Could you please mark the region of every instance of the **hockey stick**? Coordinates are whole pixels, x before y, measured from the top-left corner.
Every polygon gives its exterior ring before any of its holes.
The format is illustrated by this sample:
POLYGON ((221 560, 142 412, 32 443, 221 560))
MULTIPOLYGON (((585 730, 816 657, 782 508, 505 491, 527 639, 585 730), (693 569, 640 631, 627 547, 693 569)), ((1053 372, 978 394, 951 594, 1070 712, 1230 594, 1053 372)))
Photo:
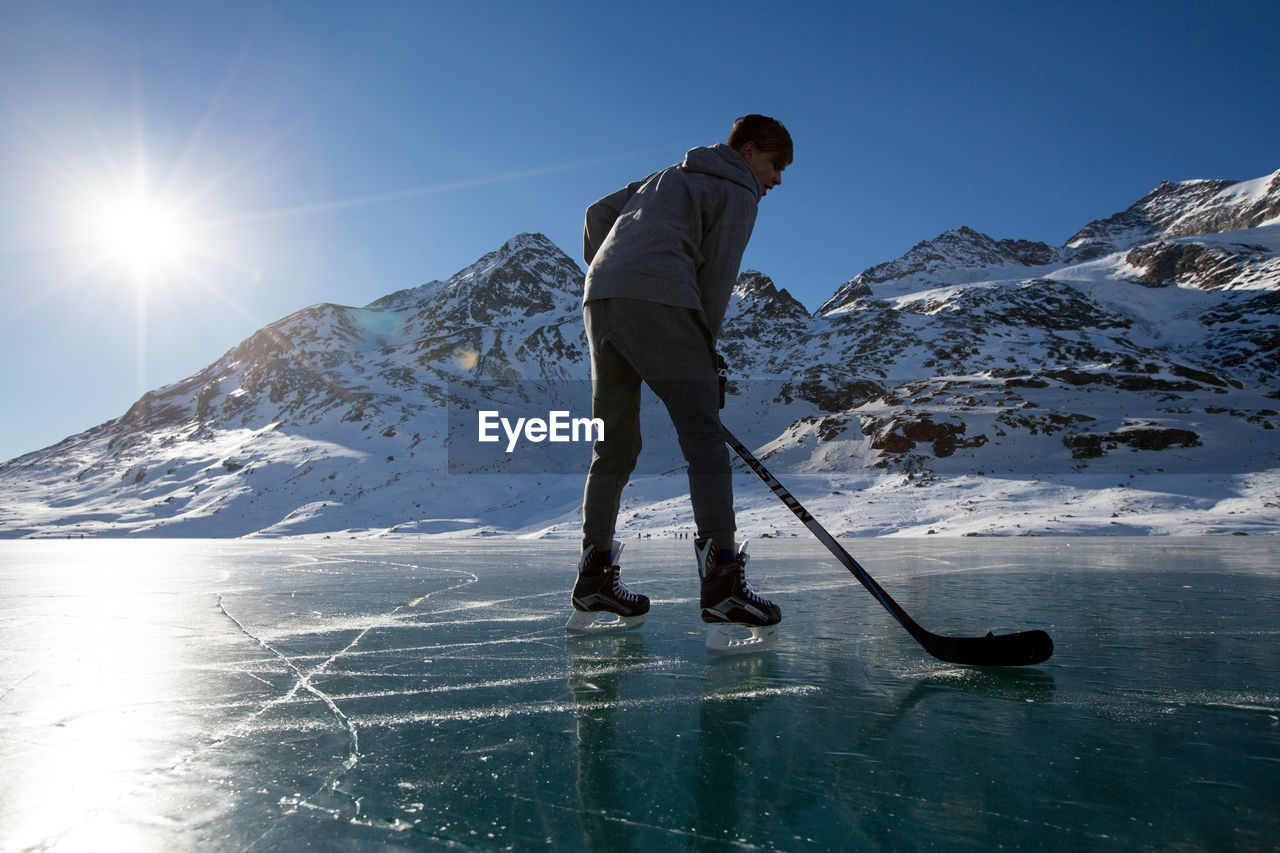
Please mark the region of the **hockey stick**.
POLYGON ((724 433, 726 442, 805 525, 873 595, 925 650, 938 659, 953 663, 978 666, 1013 666, 1038 664, 1048 659, 1053 653, 1053 644, 1049 635, 1041 629, 1002 635, 987 634, 979 637, 948 637, 929 632, 912 619, 898 604, 809 513, 800 503, 726 427, 724 433))

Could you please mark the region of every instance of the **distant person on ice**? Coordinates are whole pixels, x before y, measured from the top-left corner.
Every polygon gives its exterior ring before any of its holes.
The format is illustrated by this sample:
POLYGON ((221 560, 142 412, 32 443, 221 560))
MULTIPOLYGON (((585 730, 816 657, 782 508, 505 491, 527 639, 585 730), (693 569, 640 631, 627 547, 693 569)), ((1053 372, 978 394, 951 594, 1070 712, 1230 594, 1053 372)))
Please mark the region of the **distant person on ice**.
POLYGON ((567 629, 571 633, 638 628, 649 608, 649 599, 628 589, 619 579, 620 544, 613 539, 621 497, 641 450, 639 414, 642 381, 665 403, 687 463, 691 502, 698 535, 694 542, 700 581, 703 622, 748 626, 761 645, 771 642, 781 616, 779 607, 759 596, 745 579, 746 554, 736 546, 730 462, 719 418, 721 399, 716 342, 762 196, 781 183, 781 172, 793 161, 793 144, 787 129, 774 118, 752 114, 735 120, 727 143, 691 149, 683 161, 594 202, 585 212, 584 255, 588 263, 583 310, 591 357, 593 416, 604 421, 604 439, 595 443, 584 495, 583 546, 567 629))

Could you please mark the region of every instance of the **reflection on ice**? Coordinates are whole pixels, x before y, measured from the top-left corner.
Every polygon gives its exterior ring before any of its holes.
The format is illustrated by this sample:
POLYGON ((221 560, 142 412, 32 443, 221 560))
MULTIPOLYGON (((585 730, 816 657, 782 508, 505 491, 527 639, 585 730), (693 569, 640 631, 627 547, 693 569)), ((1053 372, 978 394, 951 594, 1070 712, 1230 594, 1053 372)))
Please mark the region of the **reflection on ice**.
POLYGON ((147 542, 4 543, 0 551, 0 762, 0 849, 343 849, 381 845, 599 849, 788 849, 1107 845, 1263 849, 1280 831, 1271 793, 1280 781, 1280 660, 1274 655, 1280 572, 1265 542, 1058 540, 1046 542, 859 542, 859 558, 927 628, 958 634, 1043 625, 1055 635, 1059 652, 1043 668, 986 670, 945 665, 926 656, 821 547, 761 542, 752 569, 788 613, 778 645, 761 654, 708 658, 685 544, 646 542, 628 551, 630 576, 655 604, 639 633, 566 637, 563 628, 575 557, 569 544, 548 542, 429 543, 147 542))

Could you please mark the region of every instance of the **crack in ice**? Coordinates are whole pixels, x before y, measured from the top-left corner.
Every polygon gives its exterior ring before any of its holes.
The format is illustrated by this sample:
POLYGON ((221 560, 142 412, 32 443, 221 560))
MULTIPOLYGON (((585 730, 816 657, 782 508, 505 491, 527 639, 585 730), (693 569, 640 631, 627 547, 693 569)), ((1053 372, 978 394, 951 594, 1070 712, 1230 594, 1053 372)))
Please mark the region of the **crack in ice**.
MULTIPOLYGON (((471 572, 444 569, 449 572, 465 576, 456 583, 424 594, 373 618, 346 646, 330 655, 318 665, 304 673, 297 663, 254 632, 228 610, 222 595, 217 595, 218 609, 246 636, 285 665, 296 676, 293 685, 283 694, 272 699, 250 714, 227 734, 217 739, 212 746, 216 746, 249 730, 268 710, 292 702, 300 691, 306 691, 322 702, 347 733, 349 750, 340 767, 332 771, 321 786, 308 796, 289 799, 292 809, 315 806, 309 800, 324 791, 339 795, 338 784, 339 780, 358 764, 361 758, 358 726, 338 705, 334 698, 313 683, 313 678, 325 672, 335 661, 350 653, 372 630, 394 624, 400 611, 418 606, 436 594, 460 589, 479 581, 479 577, 471 572)), ((276 823, 244 849, 251 850, 274 831, 276 823)), ((359 800, 350 800, 355 817, 359 812, 359 800)), ((379 560, 378 565, 395 565, 379 560)), ((366 561, 341 561, 346 562, 370 562, 366 561)))

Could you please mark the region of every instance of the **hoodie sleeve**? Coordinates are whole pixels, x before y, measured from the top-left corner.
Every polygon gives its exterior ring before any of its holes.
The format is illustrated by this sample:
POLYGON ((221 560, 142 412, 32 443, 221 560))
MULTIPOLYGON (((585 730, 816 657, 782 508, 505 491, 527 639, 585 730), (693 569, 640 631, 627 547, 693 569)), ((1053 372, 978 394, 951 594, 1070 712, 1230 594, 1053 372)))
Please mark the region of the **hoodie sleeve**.
POLYGON ((720 207, 712 213, 704 212, 704 231, 701 246, 702 261, 697 272, 698 281, 704 312, 714 337, 718 337, 721 325, 756 218, 758 208, 756 196, 742 187, 729 185, 720 207))
POLYGON ((638 181, 629 184, 624 188, 598 200, 587 208, 585 217, 584 238, 584 258, 589 266, 627 202, 632 198, 644 181, 638 181))

